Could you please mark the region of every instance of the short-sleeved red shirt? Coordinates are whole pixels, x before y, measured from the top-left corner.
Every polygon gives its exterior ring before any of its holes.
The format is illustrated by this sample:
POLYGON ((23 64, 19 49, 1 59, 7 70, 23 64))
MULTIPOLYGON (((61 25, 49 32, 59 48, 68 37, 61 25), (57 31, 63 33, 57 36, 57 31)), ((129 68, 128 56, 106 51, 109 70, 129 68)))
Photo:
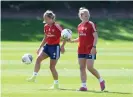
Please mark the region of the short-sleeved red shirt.
POLYGON ((55 23, 54 23, 51 25, 45 24, 44 27, 44 32, 46 36, 46 44, 53 45, 61 43, 60 42, 60 40, 62 28, 59 24, 55 23))
POLYGON ((92 50, 94 40, 93 33, 96 32, 96 27, 94 23, 90 21, 82 23, 81 22, 78 26, 79 41, 78 50, 78 54, 90 54, 91 48, 92 50))

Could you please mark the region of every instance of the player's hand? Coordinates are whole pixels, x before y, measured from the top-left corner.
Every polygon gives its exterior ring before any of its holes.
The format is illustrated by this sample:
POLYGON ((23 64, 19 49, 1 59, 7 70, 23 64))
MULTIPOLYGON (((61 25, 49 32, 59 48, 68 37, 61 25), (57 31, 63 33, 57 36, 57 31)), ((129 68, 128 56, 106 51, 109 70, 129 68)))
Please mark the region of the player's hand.
POLYGON ((74 41, 70 39, 68 39, 67 42, 74 43, 74 41))
POLYGON ((60 50, 61 48, 61 50, 62 55, 65 51, 65 50, 64 46, 61 46, 60 50))
POLYGON ((92 48, 90 53, 92 54, 96 54, 97 53, 96 48, 92 47, 92 48))
POLYGON ((37 52, 37 56, 38 55, 41 49, 42 48, 38 48, 37 52))

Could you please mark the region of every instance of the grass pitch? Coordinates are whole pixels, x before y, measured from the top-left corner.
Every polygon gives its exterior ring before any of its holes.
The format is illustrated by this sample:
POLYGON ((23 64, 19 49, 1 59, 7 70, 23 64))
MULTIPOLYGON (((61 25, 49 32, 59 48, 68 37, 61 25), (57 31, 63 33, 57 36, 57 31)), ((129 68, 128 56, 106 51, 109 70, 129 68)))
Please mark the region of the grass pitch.
POLYGON ((89 96, 98 97, 132 97, 133 95, 133 59, 132 61, 133 55, 133 44, 130 42, 99 42, 97 47, 98 49, 97 59, 95 62, 95 68, 97 68, 104 79, 105 79, 106 83, 106 88, 105 92, 101 92, 99 84, 97 79, 94 77, 88 72, 88 79, 87 84, 89 91, 87 92, 82 92, 76 91, 80 86, 79 66, 77 60, 77 44, 72 44, 68 43, 66 46, 66 50, 65 54, 62 54, 60 59, 57 65, 57 69, 59 73, 59 76, 60 90, 51 90, 48 88, 52 85, 53 81, 49 68, 49 59, 44 60, 42 63, 41 69, 39 73, 39 75, 37 79, 37 83, 31 83, 26 81, 26 79, 32 75, 35 60, 37 56, 36 55, 36 50, 40 43, 41 42, 2 42, 2 48, 1 52, 2 56, 1 62, 2 74, 2 97, 38 97, 45 97, 43 96, 50 97, 91 97, 89 96), (33 64, 27 65, 26 65, 21 62, 21 58, 24 53, 30 53, 33 55, 34 59, 33 64))

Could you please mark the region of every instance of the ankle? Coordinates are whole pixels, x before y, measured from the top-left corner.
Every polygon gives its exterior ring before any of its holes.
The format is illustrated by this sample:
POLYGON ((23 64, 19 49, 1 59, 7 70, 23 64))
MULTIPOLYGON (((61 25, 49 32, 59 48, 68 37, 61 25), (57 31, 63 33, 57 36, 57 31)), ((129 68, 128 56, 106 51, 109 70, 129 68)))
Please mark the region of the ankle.
POLYGON ((81 87, 82 87, 86 88, 87 86, 86 87, 86 82, 82 82, 81 87))
POLYGON ((54 80, 54 84, 58 84, 59 83, 58 80, 54 80))
POLYGON ((102 83, 103 79, 101 77, 98 79, 100 83, 101 81, 102 83))
POLYGON ((33 72, 33 76, 37 76, 39 74, 37 72, 33 72))

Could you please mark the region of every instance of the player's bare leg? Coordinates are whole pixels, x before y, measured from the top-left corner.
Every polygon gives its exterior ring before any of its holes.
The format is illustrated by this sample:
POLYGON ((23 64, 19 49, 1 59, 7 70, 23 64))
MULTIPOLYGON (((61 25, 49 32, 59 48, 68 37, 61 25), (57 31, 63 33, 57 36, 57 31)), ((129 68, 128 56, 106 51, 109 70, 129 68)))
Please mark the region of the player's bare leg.
POLYGON ((99 80, 102 92, 105 88, 105 82, 104 81, 97 70, 94 68, 94 60, 90 59, 87 59, 86 63, 87 65, 87 69, 99 80))
POLYGON ((57 60, 55 59, 50 59, 50 68, 54 81, 54 85, 50 88, 58 89, 59 88, 58 77, 58 73, 56 69, 56 66, 58 59, 57 60))
POLYGON ((36 76, 37 76, 40 69, 41 62, 45 59, 48 58, 48 55, 42 51, 38 56, 36 60, 36 61, 33 74, 31 78, 28 79, 29 82, 35 82, 36 76))
POLYGON ((36 61, 34 69, 34 72, 38 73, 40 69, 41 62, 45 59, 48 58, 48 55, 42 51, 37 58, 36 61))
POLYGON ((87 78, 86 71, 86 59, 84 58, 79 58, 78 61, 79 61, 80 69, 80 75, 82 83, 81 88, 78 90, 83 91, 87 91, 86 82, 87 78))
POLYGON ((50 62, 50 69, 54 80, 58 80, 58 75, 57 71, 55 67, 56 67, 56 64, 58 60, 51 59, 50 62))
POLYGON ((87 68, 98 80, 100 78, 100 74, 98 72, 94 67, 93 64, 94 64, 94 60, 90 59, 87 59, 86 64, 87 64, 87 68))

